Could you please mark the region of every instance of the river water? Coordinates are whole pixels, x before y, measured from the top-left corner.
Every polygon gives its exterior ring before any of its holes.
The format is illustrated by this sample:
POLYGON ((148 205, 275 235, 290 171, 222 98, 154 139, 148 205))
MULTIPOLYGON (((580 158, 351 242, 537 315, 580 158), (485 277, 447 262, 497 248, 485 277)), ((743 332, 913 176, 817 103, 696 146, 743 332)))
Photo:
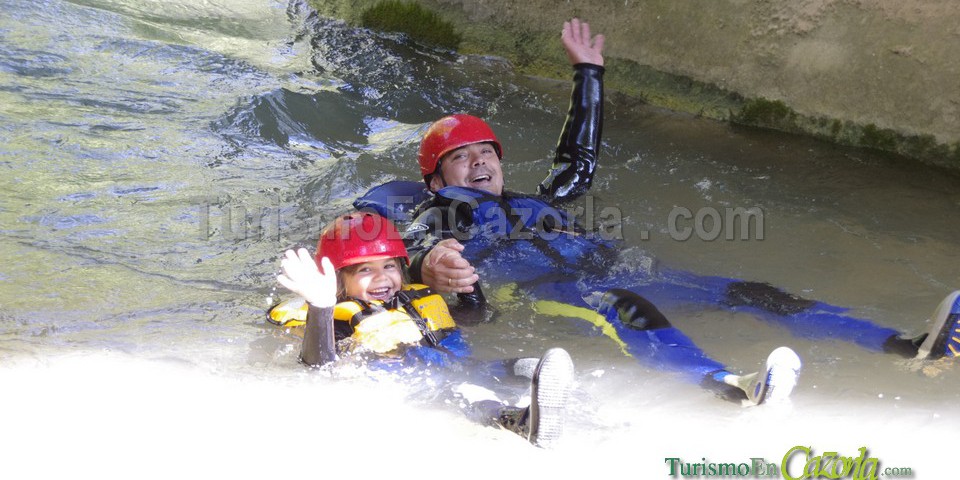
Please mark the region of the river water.
MULTIPOLYGON (((414 178, 417 138, 429 122, 451 111, 469 111, 489 119, 504 145, 508 189, 531 192, 545 173, 564 113, 570 84, 518 76, 501 59, 440 52, 315 16, 300 2, 262 1, 0 0, 0 230, 0 354, 5 468, 29 478, 214 476, 232 478, 333 471, 412 476, 426 468, 461 469, 475 477, 565 474, 668 478, 667 457, 681 457, 684 462, 748 462, 755 456, 777 465, 795 444, 856 457, 862 445, 886 467, 911 467, 917 478, 939 478, 952 467, 946 444, 960 425, 960 373, 950 361, 916 364, 841 343, 798 339, 751 316, 718 309, 676 308, 665 313, 711 355, 735 369, 752 372, 777 345, 791 345, 805 364, 790 406, 744 408, 623 355, 609 340, 569 319, 537 315, 523 298, 498 322, 467 330, 481 357, 535 355, 552 345, 567 347, 577 364, 578 382, 564 444, 553 453, 533 449, 511 434, 475 425, 433 393, 430 376, 404 381, 347 368, 337 372, 306 371, 296 361, 299 339, 264 322, 264 306, 283 295, 274 288, 279 253, 294 244, 311 246, 323 221, 349 208, 352 199, 385 180, 414 178)), ((940 298, 960 286, 960 175, 894 158, 662 111, 609 92, 601 167, 591 193, 598 209, 615 207, 622 216, 623 274, 660 265, 701 273, 769 282, 794 293, 850 308, 854 314, 911 333, 919 333, 940 298), (707 232, 682 241, 671 230, 677 207, 726 217, 733 208, 758 208, 764 215, 761 235, 695 224, 707 232)))

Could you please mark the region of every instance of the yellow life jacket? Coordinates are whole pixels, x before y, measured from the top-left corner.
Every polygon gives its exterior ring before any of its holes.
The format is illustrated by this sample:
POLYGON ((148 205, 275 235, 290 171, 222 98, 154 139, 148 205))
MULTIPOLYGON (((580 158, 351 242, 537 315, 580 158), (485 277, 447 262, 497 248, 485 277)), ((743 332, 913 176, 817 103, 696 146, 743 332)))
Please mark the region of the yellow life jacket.
MULTIPOLYGON (((355 346, 381 353, 389 352, 402 344, 415 344, 427 338, 428 343, 437 343, 436 332, 457 328, 444 299, 425 285, 409 284, 389 302, 374 301, 370 303, 351 298, 334 306, 334 322, 344 322, 352 328, 351 338, 355 346)), ((309 306, 303 298, 295 298, 276 305, 268 311, 267 320, 274 324, 286 327, 298 327, 305 324, 309 306)))

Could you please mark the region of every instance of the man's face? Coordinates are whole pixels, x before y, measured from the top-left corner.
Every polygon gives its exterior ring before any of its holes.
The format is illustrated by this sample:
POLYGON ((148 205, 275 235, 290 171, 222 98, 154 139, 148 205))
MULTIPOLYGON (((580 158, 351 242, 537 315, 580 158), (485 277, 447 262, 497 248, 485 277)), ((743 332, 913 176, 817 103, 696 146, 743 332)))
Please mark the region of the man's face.
POLYGON ((468 187, 486 191, 495 195, 502 195, 503 189, 503 179, 500 160, 493 145, 489 143, 475 143, 450 151, 440 159, 439 173, 432 178, 430 184, 431 190, 436 191, 445 186, 455 186, 468 187))

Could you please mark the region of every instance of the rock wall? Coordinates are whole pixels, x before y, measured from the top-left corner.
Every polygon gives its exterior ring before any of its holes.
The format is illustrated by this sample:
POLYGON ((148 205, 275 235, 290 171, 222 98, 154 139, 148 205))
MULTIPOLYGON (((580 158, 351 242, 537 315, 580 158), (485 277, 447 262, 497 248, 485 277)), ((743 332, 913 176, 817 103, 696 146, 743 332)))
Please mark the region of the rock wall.
MULTIPOLYGON (((838 143, 874 148, 960 169, 960 1, 945 0, 415 0, 419 4, 440 14, 463 34, 462 52, 500 55, 511 60, 521 72, 566 79, 568 65, 557 40, 562 21, 577 16, 590 22, 594 31, 607 36, 608 82, 609 88, 640 97, 653 104, 722 120, 817 136, 838 143)), ((361 12, 375 4, 375 0, 311 0, 320 13, 356 22, 361 12)))

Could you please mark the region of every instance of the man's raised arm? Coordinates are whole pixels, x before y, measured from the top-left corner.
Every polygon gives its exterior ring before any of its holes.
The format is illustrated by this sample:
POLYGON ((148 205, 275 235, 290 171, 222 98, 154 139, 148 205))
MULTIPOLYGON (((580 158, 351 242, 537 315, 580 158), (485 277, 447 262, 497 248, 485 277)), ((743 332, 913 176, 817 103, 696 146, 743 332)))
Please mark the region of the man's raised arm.
POLYGON ((604 71, 602 51, 604 43, 603 34, 591 38, 589 24, 574 19, 564 23, 561 39, 575 73, 570 106, 557 146, 555 159, 550 172, 538 188, 540 194, 550 196, 560 201, 573 199, 585 193, 590 187, 597 164, 602 128, 603 106, 603 91, 602 76, 604 71))

